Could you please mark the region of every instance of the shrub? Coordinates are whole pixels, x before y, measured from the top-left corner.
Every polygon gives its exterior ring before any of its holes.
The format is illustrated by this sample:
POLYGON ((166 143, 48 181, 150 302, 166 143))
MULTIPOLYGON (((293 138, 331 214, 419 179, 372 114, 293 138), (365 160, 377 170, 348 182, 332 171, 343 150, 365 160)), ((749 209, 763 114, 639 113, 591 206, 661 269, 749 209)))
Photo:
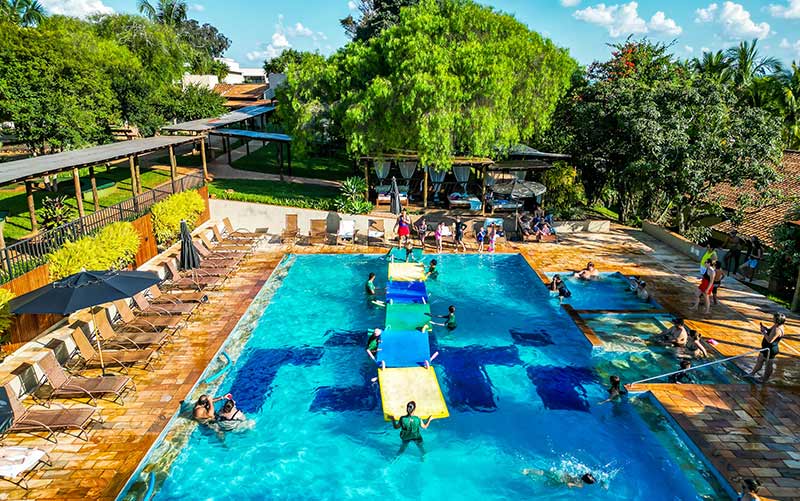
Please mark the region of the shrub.
POLYGON ((66 196, 59 196, 55 197, 46 197, 43 201, 43 208, 41 213, 42 219, 42 226, 47 230, 58 227, 71 221, 73 217, 73 210, 66 203, 66 196))
POLYGON ((67 242, 58 250, 50 254, 49 259, 51 279, 57 280, 78 272, 83 269, 90 270, 97 270, 120 269, 131 263, 140 245, 140 236, 130 222, 120 222, 109 225, 95 235, 85 237, 73 242, 67 242))
POLYGON ((176 239, 180 232, 180 221, 184 219, 192 230, 199 216, 205 209, 204 201, 197 191, 188 191, 171 195, 166 199, 154 205, 151 209, 154 232, 158 243, 162 245, 168 245, 176 239))
POLYGON ((335 201, 337 211, 349 214, 365 214, 371 212, 373 207, 371 203, 364 197, 367 189, 367 183, 363 178, 357 177, 351 177, 343 181, 340 188, 341 194, 335 201))
MULTIPOLYGON (((8 306, 9 301, 15 297, 14 293, 6 289, 0 288, 0 335, 6 331, 11 324, 11 319, 12 315, 8 306)), ((4 338, 1 335, 0 340, 4 338)))
POLYGON ((547 193, 544 195, 547 202, 547 208, 551 211, 558 217, 563 217, 578 207, 586 204, 586 199, 584 187, 579 178, 577 170, 573 167, 563 162, 556 162, 553 168, 546 171, 543 175, 543 183, 547 188, 547 193))

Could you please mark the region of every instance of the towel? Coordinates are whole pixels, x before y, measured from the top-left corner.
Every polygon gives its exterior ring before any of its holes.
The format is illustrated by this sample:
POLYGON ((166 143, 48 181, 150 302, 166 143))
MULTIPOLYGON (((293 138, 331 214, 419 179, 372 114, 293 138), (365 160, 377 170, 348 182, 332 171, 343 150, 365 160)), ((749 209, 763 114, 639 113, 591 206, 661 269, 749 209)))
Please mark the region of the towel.
POLYGON ((9 478, 13 478, 17 477, 34 466, 44 457, 46 453, 38 449, 33 449, 22 447, 2 447, 0 450, 0 476, 9 478))

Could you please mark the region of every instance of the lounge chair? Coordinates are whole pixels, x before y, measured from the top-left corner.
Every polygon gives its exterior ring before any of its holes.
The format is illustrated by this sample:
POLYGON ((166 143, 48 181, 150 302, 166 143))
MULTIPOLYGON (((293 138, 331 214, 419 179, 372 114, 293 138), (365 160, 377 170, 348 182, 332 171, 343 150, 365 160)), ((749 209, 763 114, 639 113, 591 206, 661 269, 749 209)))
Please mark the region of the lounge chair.
POLYGON ((160 287, 167 290, 172 290, 179 289, 184 290, 191 289, 199 291, 209 288, 213 289, 221 287, 224 278, 206 276, 193 270, 187 272, 183 274, 179 271, 176 264, 173 259, 167 259, 164 264, 171 276, 168 282, 162 283, 160 287))
POLYGON ((243 253, 238 254, 229 252, 215 252, 206 246, 204 242, 200 241, 195 246, 201 258, 201 266, 210 263, 216 266, 226 266, 231 267, 239 265, 243 259, 244 255, 243 253))
POLYGON ((151 302, 147 297, 144 291, 133 296, 133 300, 139 314, 142 315, 182 315, 189 316, 198 308, 199 303, 184 303, 176 300, 173 302, 158 302, 160 303, 151 302))
POLYGON ((170 340, 175 331, 171 330, 146 329, 135 326, 127 328, 115 329, 109 319, 108 310, 105 309, 94 316, 95 328, 104 346, 110 346, 116 348, 130 348, 137 349, 152 348, 159 349, 170 340))
POLYGON ((52 389, 48 396, 48 401, 59 398, 81 398, 85 397, 89 399, 87 403, 94 405, 97 399, 105 395, 112 395, 115 397, 108 401, 124 405, 123 399, 124 395, 131 391, 135 391, 135 385, 130 377, 124 376, 110 376, 86 377, 69 375, 58 363, 52 352, 47 352, 44 357, 38 363, 52 389))
POLYGON ((152 304, 194 303, 204 303, 208 302, 208 296, 202 292, 188 292, 166 293, 162 291, 157 286, 153 286, 145 291, 148 301, 152 304))
POLYGON ((185 319, 172 316, 137 316, 131 308, 127 300, 121 299, 112 302, 116 309, 118 314, 112 319, 112 323, 117 331, 125 330, 144 331, 160 331, 166 329, 177 329, 183 326, 185 319))
POLYGON ((98 409, 91 407, 79 407, 52 409, 35 409, 26 408, 18 398, 8 382, 0 389, 0 406, 5 405, 9 414, 8 418, 11 424, 0 434, 0 438, 12 433, 26 433, 34 435, 38 433, 47 433, 43 438, 57 444, 55 437, 56 432, 63 432, 88 441, 86 429, 92 422, 101 420, 93 418, 98 409), (78 434, 68 433, 72 430, 78 430, 78 434))
POLYGON ((251 232, 243 228, 239 229, 234 228, 229 218, 227 217, 222 219, 226 237, 231 238, 251 239, 259 242, 268 237, 267 233, 269 229, 265 228, 263 232, 251 232))
POLYGON ((315 219, 310 221, 309 244, 326 244, 328 243, 327 220, 323 219, 315 219))
POLYGON ((12 446, 0 448, 0 479, 5 480, 28 491, 28 481, 30 477, 39 467, 48 466, 52 466, 49 455, 40 449, 12 446))
POLYGON ((257 244, 257 240, 236 238, 228 238, 224 235, 222 233, 216 225, 211 226, 213 236, 216 240, 215 247, 232 248, 239 248, 253 252, 257 244))
POLYGON ((376 219, 374 220, 370 219, 369 224, 367 236, 367 244, 369 245, 370 240, 377 240, 384 245, 386 241, 384 219, 376 219))
POLYGON ((123 373, 127 373, 128 368, 138 367, 148 371, 158 359, 157 350, 151 348, 138 350, 139 349, 113 348, 108 345, 102 349, 102 353, 98 353, 92 343, 80 327, 73 331, 72 338, 78 350, 79 360, 73 369, 77 370, 103 367, 117 366, 123 373), (102 364, 100 360, 102 354, 102 364))
POLYGON ((228 254, 228 253, 237 255, 246 256, 253 252, 253 246, 248 244, 248 245, 218 243, 214 243, 206 236, 204 232, 200 232, 198 236, 205 246, 214 253, 221 254, 228 254))
POLYGON ((283 231, 281 235, 281 242, 284 243, 291 241, 290 243, 295 243, 299 236, 298 215, 296 214, 286 214, 285 219, 285 226, 283 231))
POLYGON ((337 244, 344 243, 348 241, 353 244, 356 243, 357 235, 358 231, 355 227, 355 220, 341 220, 339 224, 339 228, 337 232, 337 244))

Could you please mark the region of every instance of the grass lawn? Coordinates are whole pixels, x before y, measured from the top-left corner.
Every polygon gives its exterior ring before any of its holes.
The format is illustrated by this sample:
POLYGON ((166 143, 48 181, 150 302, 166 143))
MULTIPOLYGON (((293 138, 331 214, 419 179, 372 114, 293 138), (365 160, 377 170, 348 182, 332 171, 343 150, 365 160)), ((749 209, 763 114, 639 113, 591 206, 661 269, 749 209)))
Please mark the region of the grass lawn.
POLYGON ((209 195, 221 199, 314 209, 325 210, 334 210, 334 200, 339 194, 339 190, 331 187, 283 182, 258 180, 217 180, 209 184, 209 195))
POLYGON ((619 221, 619 215, 615 212, 607 208, 600 205, 596 205, 589 208, 592 211, 596 213, 602 217, 604 217, 613 221, 619 221))
MULTIPOLYGON (((303 157, 292 155, 292 176, 331 180, 343 180, 354 175, 352 162, 342 156, 320 157, 303 157)), ((279 174, 277 158, 277 143, 268 143, 267 145, 232 163, 233 168, 250 171, 279 174)), ((288 173, 287 159, 284 157, 284 174, 288 173)))
MULTIPOLYGON (((31 232, 30 221, 24 184, 17 184, 0 188, 0 208, 10 211, 10 215, 6 220, 3 232, 7 244, 25 237, 31 232)), ((110 170, 100 167, 95 168, 95 177, 110 179, 116 182, 115 187, 99 200, 101 208, 110 206, 132 197, 129 167, 127 161, 113 166, 110 170)), ((59 193, 53 193, 42 190, 34 191, 34 198, 37 211, 37 219, 41 225, 42 217, 41 212, 44 198, 53 196, 66 195, 66 204, 73 208, 73 218, 77 218, 78 214, 71 173, 59 174, 59 193)), ((149 189, 169 180, 169 171, 142 169, 141 174, 143 189, 149 189)), ((84 200, 84 209, 87 214, 95 211, 92 202, 84 200)), ((81 180, 88 182, 88 168, 80 170, 81 180)))

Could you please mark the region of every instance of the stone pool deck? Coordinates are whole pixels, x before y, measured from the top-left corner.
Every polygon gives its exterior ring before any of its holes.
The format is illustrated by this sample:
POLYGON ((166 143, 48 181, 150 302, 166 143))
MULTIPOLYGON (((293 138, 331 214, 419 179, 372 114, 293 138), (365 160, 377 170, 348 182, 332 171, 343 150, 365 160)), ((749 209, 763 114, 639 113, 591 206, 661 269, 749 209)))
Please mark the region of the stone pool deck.
MULTIPOLYGON (((286 251, 304 253, 386 252, 381 248, 357 246, 271 246, 251 257, 221 291, 210 293, 211 303, 203 305, 174 343, 163 350, 165 363, 150 373, 134 372, 138 391, 126 399, 125 406, 103 402, 99 405, 106 423, 90 430, 87 442, 60 433, 57 445, 22 435, 12 435, 5 440, 5 445, 21 445, 48 450, 55 464, 33 474, 29 492, 0 482, 0 499, 39 499, 43 500, 114 499, 168 422, 286 251)), ((643 388, 652 393, 733 486, 738 486, 738 478, 757 477, 765 484, 764 495, 779 499, 800 499, 800 371, 798 367, 800 320, 792 315, 786 332, 792 336, 785 343, 773 384, 763 387, 759 385, 690 386, 651 384, 643 388)), ((707 316, 689 311, 697 283, 697 265, 640 231, 615 226, 609 234, 568 234, 560 244, 502 244, 498 251, 519 252, 539 271, 561 271, 581 268, 591 258, 601 271, 617 271, 642 277, 659 303, 673 313, 685 315, 699 331, 718 340, 717 350, 724 355, 741 354, 759 345, 758 321, 766 321, 777 306, 734 281, 726 281, 720 304, 707 316)), ((751 366, 753 357, 742 362, 744 368, 751 366)))

